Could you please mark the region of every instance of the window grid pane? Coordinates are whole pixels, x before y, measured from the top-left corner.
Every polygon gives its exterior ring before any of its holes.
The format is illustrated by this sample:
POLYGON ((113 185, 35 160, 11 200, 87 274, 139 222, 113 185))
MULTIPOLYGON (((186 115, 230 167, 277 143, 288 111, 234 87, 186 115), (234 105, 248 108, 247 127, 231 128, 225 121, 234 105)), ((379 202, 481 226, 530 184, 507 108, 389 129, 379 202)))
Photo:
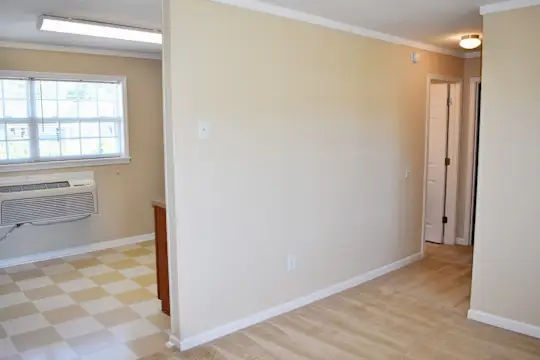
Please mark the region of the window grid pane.
POLYGON ((122 156, 123 141, 123 112, 122 83, 100 83, 79 81, 18 79, 0 78, 0 164, 71 159, 85 159, 122 156))

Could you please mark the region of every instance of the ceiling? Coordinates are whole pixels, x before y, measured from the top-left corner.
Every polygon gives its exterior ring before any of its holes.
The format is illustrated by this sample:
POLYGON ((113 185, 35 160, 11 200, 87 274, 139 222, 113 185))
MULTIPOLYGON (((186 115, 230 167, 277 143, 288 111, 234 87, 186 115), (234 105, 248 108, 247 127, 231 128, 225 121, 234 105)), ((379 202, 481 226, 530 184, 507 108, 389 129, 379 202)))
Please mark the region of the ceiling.
MULTIPOLYGON (((479 6, 497 2, 497 0, 310 0, 259 0, 266 3, 322 17, 339 22, 453 50, 459 50, 458 42, 460 35, 467 33, 481 33, 482 19, 479 13, 479 6)), ((44 14, 93 20, 153 29, 161 29, 161 0, 0 0, 0 41, 37 43, 42 44, 72 46, 155 54, 160 52, 160 45, 89 37, 85 36, 40 32, 36 26, 38 16, 44 14)), ((234 0, 224 0, 230 2, 234 4, 234 0)))

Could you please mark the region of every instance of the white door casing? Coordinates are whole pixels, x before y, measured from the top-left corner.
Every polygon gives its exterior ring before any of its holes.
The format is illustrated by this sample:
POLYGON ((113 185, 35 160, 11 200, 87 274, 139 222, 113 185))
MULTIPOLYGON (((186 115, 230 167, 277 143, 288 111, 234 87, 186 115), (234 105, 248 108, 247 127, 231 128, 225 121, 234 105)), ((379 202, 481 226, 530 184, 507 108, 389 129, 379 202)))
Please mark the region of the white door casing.
POLYGON ((443 224, 442 220, 445 212, 446 172, 445 160, 447 156, 447 144, 449 112, 448 101, 450 89, 450 84, 435 83, 430 85, 429 121, 427 178, 425 225, 425 240, 430 242, 443 243, 443 224))

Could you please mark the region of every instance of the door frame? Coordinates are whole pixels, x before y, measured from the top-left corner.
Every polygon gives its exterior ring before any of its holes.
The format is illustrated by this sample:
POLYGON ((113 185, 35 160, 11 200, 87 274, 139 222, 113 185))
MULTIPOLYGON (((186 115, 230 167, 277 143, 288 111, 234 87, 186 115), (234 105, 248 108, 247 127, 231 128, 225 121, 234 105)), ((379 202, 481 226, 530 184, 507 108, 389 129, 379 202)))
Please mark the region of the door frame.
POLYGON ((447 182, 445 208, 445 213, 450 215, 448 218, 448 222, 445 227, 445 233, 443 239, 443 244, 454 245, 456 242, 457 198, 458 180, 459 158, 460 127, 462 119, 462 99, 463 79, 454 77, 436 74, 428 74, 426 82, 426 99, 424 153, 423 203, 422 218, 421 245, 421 251, 424 255, 426 211, 427 189, 427 177, 429 153, 429 126, 430 104, 430 87, 432 82, 440 82, 447 83, 454 87, 456 95, 450 108, 450 122, 448 138, 448 155, 451 160, 450 165, 447 170, 447 182))
POLYGON ((475 155, 477 151, 478 144, 476 140, 477 136, 479 120, 477 116, 478 112, 478 86, 481 82, 481 77, 471 77, 467 96, 469 97, 468 120, 469 118, 468 128, 467 149, 471 149, 466 156, 465 174, 466 178, 464 213, 464 245, 471 245, 472 233, 472 226, 473 184, 473 180, 476 175, 476 159, 475 155))

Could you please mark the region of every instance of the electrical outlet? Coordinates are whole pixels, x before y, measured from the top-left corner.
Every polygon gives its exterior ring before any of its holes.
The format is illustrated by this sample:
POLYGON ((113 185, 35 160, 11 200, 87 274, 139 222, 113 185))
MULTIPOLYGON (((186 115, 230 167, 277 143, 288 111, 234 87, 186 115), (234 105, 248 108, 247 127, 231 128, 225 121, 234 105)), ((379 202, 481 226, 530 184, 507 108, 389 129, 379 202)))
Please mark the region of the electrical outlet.
POLYGON ((287 271, 291 272, 296 270, 296 255, 294 254, 288 254, 287 259, 287 271))

